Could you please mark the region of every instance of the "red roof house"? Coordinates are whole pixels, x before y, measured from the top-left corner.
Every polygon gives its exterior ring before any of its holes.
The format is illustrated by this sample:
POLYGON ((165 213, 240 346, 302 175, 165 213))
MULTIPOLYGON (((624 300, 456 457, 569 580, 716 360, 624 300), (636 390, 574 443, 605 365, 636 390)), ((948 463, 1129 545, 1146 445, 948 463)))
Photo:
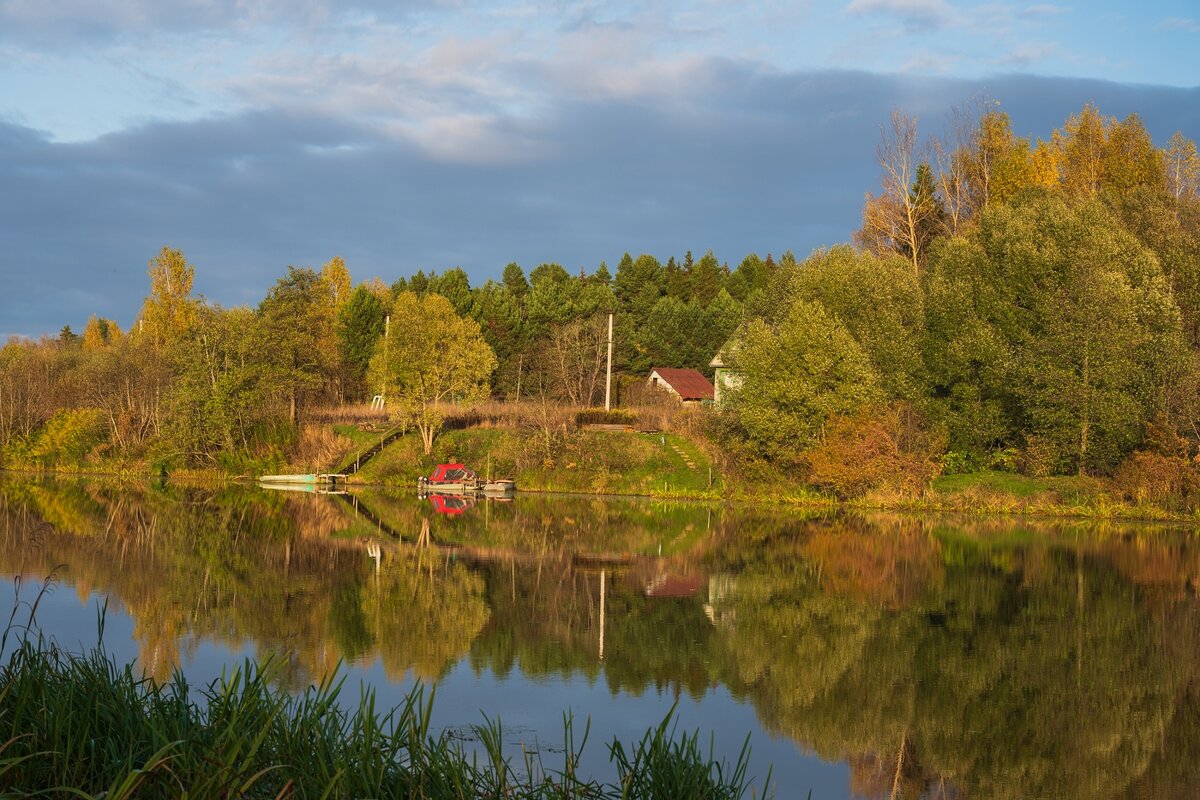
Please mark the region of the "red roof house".
POLYGON ((663 389, 678 397, 683 402, 693 402, 712 401, 714 397, 714 387, 703 374, 694 369, 653 368, 648 379, 649 384, 663 389))

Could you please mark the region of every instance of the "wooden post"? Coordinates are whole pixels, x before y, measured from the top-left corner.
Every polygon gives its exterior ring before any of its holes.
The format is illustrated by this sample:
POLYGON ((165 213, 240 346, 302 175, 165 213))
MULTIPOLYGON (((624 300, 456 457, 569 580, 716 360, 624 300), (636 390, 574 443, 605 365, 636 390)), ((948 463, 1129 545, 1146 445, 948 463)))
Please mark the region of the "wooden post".
POLYGON ((613 344, 613 315, 610 311, 608 318, 607 360, 605 399, 605 409, 606 413, 610 411, 611 407, 611 378, 612 366, 613 344))

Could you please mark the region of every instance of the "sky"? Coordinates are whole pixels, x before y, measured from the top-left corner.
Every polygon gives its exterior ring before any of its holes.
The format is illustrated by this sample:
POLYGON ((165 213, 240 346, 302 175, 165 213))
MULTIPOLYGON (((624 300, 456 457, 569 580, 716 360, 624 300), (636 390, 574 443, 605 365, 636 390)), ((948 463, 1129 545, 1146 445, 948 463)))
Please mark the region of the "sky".
POLYGON ((1043 138, 1090 101, 1111 117, 1138 113, 1160 146, 1177 130, 1200 140, 1200 7, 1191 2, 951 2, 947 0, 504 2, 461 0, 0 0, 0 337, 52 334, 68 323, 78 332, 91 313, 129 326, 148 290, 147 263, 164 245, 182 249, 196 269, 195 291, 220 305, 256 304, 289 265, 316 267, 341 254, 357 281, 462 266, 475 284, 499 275, 506 263, 558 262, 574 272, 648 251, 661 259, 710 249, 733 267, 749 252, 799 255, 851 239, 865 194, 879 185, 874 155, 882 125, 897 106, 917 117, 923 135, 943 134, 954 106, 998 102, 1020 135, 1043 138))

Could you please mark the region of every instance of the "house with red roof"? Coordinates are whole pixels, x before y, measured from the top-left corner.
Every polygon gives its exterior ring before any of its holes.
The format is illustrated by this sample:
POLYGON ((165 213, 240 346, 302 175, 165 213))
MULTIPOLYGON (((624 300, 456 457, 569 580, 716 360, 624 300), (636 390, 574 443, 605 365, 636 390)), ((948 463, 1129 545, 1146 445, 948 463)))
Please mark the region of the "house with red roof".
POLYGON ((653 368, 647 381, 649 385, 664 390, 680 399, 684 404, 711 402, 714 398, 714 387, 702 373, 694 369, 662 368, 653 368))

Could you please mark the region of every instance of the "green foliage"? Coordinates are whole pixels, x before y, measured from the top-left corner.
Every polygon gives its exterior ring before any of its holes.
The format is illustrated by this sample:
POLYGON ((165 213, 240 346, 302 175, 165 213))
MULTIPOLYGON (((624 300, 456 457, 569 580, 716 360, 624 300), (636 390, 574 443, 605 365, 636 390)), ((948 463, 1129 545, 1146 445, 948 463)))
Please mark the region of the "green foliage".
POLYGON ((60 464, 69 465, 79 465, 85 457, 104 441, 105 428, 103 411, 93 408, 62 409, 51 417, 33 441, 28 454, 38 464, 51 466, 60 464))
POLYGON ((786 317, 775 329, 756 319, 746 325, 731 358, 744 379, 740 387, 730 390, 731 403, 748 438, 775 458, 788 459, 816 442, 823 425, 832 414, 853 415, 882 398, 879 379, 862 347, 857 343, 844 324, 820 303, 801 301, 793 303, 786 317))
POLYGON ((791 299, 820 303, 843 323, 868 356, 887 394, 893 398, 918 402, 926 393, 926 380, 922 352, 925 330, 925 315, 923 290, 908 261, 900 255, 877 256, 842 244, 827 251, 816 251, 799 266, 781 273, 784 296, 791 299))
POLYGON ((359 382, 364 381, 376 343, 383 336, 387 309, 383 301, 365 286, 359 284, 351 293, 348 300, 338 313, 337 334, 341 359, 349 367, 352 377, 359 382))
POLYGON ((981 216, 979 230, 942 248, 931 261, 927 284, 930 323, 928 362, 935 371, 936 392, 945 399, 953 447, 977 450, 1020 443, 1021 433, 1051 447, 1055 468, 1086 470, 1109 468, 1136 444, 1142 420, 1154 415, 1162 390, 1182 368, 1183 348, 1180 316, 1157 260, 1134 240, 1097 202, 1074 206, 1052 195, 1035 195, 1016 204, 991 208, 981 216))
POLYGON ((420 430, 426 455, 430 452, 435 435, 440 429, 444 418, 443 405, 450 402, 469 404, 485 398, 488 392, 488 380, 496 365, 495 356, 474 320, 459 317, 448 300, 436 293, 420 297, 410 291, 397 295, 391 310, 392 318, 404 322, 395 326, 391 336, 378 346, 371 363, 372 382, 386 387, 385 394, 388 404, 401 419, 409 421, 420 430))

